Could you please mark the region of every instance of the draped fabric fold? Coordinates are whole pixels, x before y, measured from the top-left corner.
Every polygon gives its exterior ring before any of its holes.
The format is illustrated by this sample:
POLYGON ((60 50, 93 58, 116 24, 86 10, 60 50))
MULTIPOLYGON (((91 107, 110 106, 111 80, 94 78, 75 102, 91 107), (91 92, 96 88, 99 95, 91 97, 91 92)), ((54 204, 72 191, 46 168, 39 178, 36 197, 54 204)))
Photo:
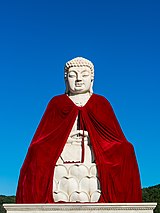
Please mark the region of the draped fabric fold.
POLYGON ((16 199, 16 203, 54 203, 52 191, 53 187, 53 178, 55 165, 63 149, 74 123, 80 111, 81 122, 84 128, 88 131, 93 150, 102 192, 99 202, 141 202, 142 200, 141 186, 138 168, 133 146, 126 139, 122 131, 109 102, 104 97, 94 94, 89 99, 85 106, 81 107, 77 107, 69 98, 68 96, 64 94, 53 98, 49 103, 40 123, 30 145, 28 152, 20 172, 20 175, 17 190, 16 199))

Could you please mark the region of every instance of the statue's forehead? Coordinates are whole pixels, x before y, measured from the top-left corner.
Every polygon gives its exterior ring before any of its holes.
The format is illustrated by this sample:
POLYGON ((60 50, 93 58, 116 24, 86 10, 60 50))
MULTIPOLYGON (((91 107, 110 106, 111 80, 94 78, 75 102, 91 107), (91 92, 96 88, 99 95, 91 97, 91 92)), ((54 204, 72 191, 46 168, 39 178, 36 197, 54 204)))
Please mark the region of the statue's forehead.
POLYGON ((68 72, 74 71, 75 72, 80 72, 87 71, 91 72, 91 70, 88 66, 84 66, 78 67, 80 66, 73 66, 75 67, 70 67, 68 70, 68 72))

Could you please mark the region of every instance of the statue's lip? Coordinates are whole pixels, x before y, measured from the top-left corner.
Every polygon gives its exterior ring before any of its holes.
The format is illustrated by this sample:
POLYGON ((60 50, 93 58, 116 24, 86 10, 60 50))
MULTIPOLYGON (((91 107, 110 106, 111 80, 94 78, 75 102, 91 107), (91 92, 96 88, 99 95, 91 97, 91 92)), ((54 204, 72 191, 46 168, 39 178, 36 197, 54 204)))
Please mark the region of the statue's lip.
POLYGON ((83 86, 83 83, 76 83, 75 85, 76 87, 80 87, 83 86))

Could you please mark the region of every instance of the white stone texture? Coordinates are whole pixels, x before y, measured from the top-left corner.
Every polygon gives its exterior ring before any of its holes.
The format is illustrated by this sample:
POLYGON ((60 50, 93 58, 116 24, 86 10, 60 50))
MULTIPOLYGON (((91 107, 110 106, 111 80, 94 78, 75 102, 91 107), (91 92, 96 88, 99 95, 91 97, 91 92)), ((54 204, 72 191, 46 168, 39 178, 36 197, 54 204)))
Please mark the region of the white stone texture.
POLYGON ((6 209, 7 213, 57 213, 105 213, 153 213, 154 208, 156 207, 157 203, 107 203, 85 204, 83 203, 79 204, 75 203, 77 204, 3 204, 4 208, 6 209))
POLYGON ((65 72, 65 77, 66 79, 69 68, 74 67, 89 67, 91 71, 92 79, 94 78, 94 66, 92 62, 87 59, 86 59, 82 57, 77 57, 71 60, 66 63, 64 68, 65 72))
MULTIPOLYGON (((89 136, 87 131, 81 130, 78 129, 78 116, 75 121, 70 134, 62 152, 58 160, 54 171, 53 184, 53 197, 55 202, 63 201, 64 202, 98 202, 101 194, 100 185, 97 175, 97 170, 96 165, 94 162, 94 157, 91 145, 89 136), (84 137, 84 163, 76 163, 81 162, 82 154, 82 138, 84 137)), ((79 94, 72 96, 68 96, 74 104, 80 107, 82 107, 86 104, 90 97, 89 92, 84 94, 79 94)))
POLYGON ((89 164, 85 164, 87 165, 81 164, 61 164, 56 166, 55 171, 53 186, 53 195, 55 202, 61 201, 68 202, 96 202, 99 200, 100 194, 101 193, 99 189, 100 184, 97 176, 96 165, 93 163, 89 164))

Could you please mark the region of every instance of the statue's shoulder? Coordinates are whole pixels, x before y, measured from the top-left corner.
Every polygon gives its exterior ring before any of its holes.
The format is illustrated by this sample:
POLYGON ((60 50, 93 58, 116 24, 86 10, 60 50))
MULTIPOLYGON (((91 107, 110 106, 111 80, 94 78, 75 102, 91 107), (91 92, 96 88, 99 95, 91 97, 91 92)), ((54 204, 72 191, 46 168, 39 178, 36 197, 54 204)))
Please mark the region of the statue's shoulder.
POLYGON ((48 104, 48 107, 51 107, 62 104, 64 101, 66 95, 64 94, 60 94, 62 95, 59 95, 52 97, 48 104))
POLYGON ((101 95, 97 94, 94 93, 94 97, 96 102, 102 103, 105 104, 110 105, 110 104, 109 100, 105 97, 101 95))
POLYGON ((51 98, 50 102, 56 102, 62 100, 64 100, 64 97, 67 95, 63 94, 59 94, 61 95, 57 95, 51 98))

